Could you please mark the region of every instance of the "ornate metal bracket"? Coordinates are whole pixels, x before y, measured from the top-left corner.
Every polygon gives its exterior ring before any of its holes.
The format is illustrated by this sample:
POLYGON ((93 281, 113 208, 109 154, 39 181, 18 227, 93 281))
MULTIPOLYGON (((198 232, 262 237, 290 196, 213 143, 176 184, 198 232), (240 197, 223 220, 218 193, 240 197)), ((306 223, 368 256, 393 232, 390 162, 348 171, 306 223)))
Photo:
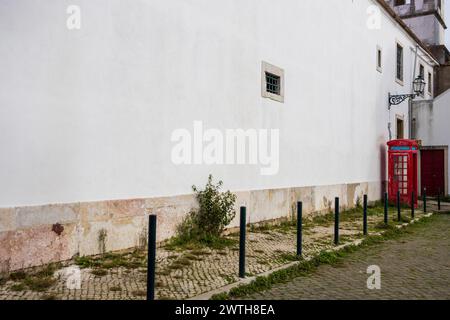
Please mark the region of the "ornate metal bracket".
POLYGON ((404 101, 409 98, 413 99, 417 95, 413 94, 407 94, 395 95, 391 95, 389 92, 389 108, 393 105, 398 105, 402 103, 404 101))

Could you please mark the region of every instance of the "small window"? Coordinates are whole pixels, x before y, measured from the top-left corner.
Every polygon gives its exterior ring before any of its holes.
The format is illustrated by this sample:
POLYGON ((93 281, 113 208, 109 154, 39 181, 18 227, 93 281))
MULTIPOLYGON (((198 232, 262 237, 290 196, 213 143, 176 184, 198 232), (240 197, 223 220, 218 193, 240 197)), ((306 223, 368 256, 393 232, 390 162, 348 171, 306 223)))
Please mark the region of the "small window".
POLYGON ((261 89, 262 93, 262 97, 266 98, 271 99, 278 102, 284 103, 284 70, 280 68, 270 64, 266 62, 262 62, 261 89))
POLYGON ((403 84, 403 47, 399 44, 397 42, 397 48, 396 67, 396 78, 399 83, 400 81, 400 84, 403 84))
POLYGON ((376 65, 377 71, 382 72, 382 49, 379 47, 377 47, 376 65))
POLYGON ((428 92, 431 96, 432 92, 432 75, 429 71, 428 76, 428 92))
POLYGON ((404 5, 406 4, 406 0, 394 0, 394 6, 399 6, 404 5))
POLYGON ((280 76, 267 72, 265 73, 266 77, 266 91, 273 94, 280 95, 280 85, 281 83, 280 76))

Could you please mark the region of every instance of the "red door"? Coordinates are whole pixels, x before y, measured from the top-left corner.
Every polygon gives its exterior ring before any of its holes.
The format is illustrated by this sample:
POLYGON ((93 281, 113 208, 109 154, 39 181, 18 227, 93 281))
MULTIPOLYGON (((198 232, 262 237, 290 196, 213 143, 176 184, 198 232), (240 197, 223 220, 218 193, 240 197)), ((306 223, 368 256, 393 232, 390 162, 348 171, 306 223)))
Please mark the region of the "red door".
POLYGON ((445 162, 444 150, 421 150, 421 177, 422 191, 425 187, 427 191, 427 195, 433 196, 437 196, 439 189, 443 193, 445 189, 445 162))

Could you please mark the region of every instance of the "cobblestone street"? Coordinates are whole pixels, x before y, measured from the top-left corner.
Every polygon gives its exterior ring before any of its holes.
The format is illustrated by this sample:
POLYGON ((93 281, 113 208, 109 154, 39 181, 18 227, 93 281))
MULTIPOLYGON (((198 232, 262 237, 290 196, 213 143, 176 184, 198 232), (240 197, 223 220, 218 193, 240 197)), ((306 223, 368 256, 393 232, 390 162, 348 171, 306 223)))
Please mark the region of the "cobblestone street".
MULTIPOLYGON (((95 258, 85 257, 67 262, 53 270, 42 271, 30 270, 13 273, 0 281, 0 300, 11 299, 79 299, 108 300, 145 299, 146 291, 146 252, 143 250, 109 254, 95 258), (69 289, 67 285, 67 270, 76 266, 81 268, 81 289, 69 289)), ((233 234, 228 237, 232 244, 222 249, 196 248, 172 248, 165 246, 157 249, 156 295, 157 299, 186 299, 221 288, 229 284, 237 282, 238 258, 238 242, 237 234, 233 234)), ((247 271, 249 276, 258 275, 289 263, 295 260, 295 239, 296 231, 295 224, 287 223, 277 226, 249 227, 247 242, 247 271)), ((333 214, 316 216, 313 220, 304 219, 304 257, 316 256, 321 251, 333 248, 333 214)), ((340 229, 341 239, 340 244, 346 244, 362 238, 362 219, 361 208, 342 213, 340 229)), ((326 279, 323 285, 309 284, 301 291, 304 295, 297 296, 296 289, 299 285, 295 282, 286 288, 281 287, 256 298, 286 298, 319 297, 312 292, 317 288, 322 295, 332 293, 334 289, 324 289, 328 283, 326 279)), ((383 220, 383 211, 381 207, 369 208, 369 233, 374 234, 381 232, 379 227, 383 220)), ((404 250, 399 248, 400 253, 392 254, 390 250, 383 259, 394 261, 393 257, 402 257, 410 253, 412 249, 404 250)), ((390 208, 390 224, 397 224, 394 208, 390 208)), ((350 272, 347 277, 364 280, 365 275, 358 270, 358 278, 350 272)), ((444 253, 441 258, 448 257, 448 242, 446 248, 440 248, 444 253)), ((409 210, 404 209, 402 215, 407 221, 410 214, 409 210)), ((432 250, 434 246, 423 243, 423 250, 432 250)), ((419 217, 424 214, 418 209, 415 216, 419 217)), ((340 275, 340 281, 345 284, 346 278, 340 275)), ((329 270, 323 274, 327 280, 326 274, 331 274, 333 270, 329 270)), ((418 271, 423 270, 423 266, 418 266, 418 271)), ((427 259, 421 256, 425 263, 427 259)))
POLYGON ((280 299, 284 300, 333 299, 403 299, 407 300, 416 299, 450 299, 450 214, 436 215, 430 223, 417 229, 398 240, 389 241, 378 246, 371 247, 366 251, 358 251, 345 258, 344 262, 336 267, 328 266, 320 266, 317 272, 307 277, 298 278, 286 284, 276 286, 267 292, 252 295, 250 299, 280 299), (366 272, 367 267, 375 264, 381 268, 381 290, 368 290, 366 283, 369 276, 366 272))

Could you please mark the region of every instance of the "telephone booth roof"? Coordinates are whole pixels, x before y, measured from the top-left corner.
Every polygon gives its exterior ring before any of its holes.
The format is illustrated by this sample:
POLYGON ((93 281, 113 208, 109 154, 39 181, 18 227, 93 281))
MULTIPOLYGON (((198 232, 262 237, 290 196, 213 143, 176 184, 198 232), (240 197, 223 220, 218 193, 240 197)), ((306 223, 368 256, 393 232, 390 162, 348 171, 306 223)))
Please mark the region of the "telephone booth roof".
POLYGON ((416 140, 409 140, 403 139, 405 140, 393 140, 388 142, 389 150, 396 151, 412 151, 410 150, 416 151, 420 148, 416 140))

